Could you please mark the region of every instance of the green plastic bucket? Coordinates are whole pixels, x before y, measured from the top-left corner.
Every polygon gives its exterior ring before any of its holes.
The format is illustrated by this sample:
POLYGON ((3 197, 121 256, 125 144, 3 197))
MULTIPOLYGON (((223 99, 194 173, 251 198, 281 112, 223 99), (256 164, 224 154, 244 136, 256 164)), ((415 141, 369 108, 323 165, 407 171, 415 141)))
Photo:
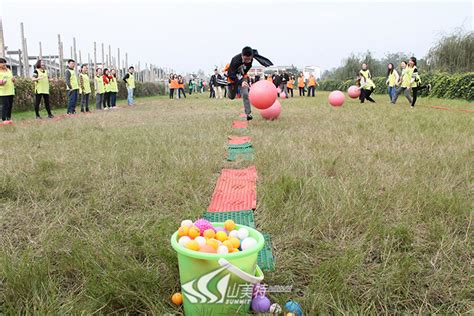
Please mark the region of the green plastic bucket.
MULTIPOLYGON (((257 246, 244 251, 222 255, 189 250, 178 244, 177 231, 171 236, 171 243, 178 255, 178 260, 181 289, 183 296, 183 308, 186 316, 227 315, 244 315, 248 313, 252 295, 253 285, 261 282, 264 276, 257 264, 258 254, 264 246, 264 236, 255 229, 242 225, 236 225, 236 229, 247 228, 250 236, 257 240, 257 246)), ((216 227, 223 226, 225 223, 211 223, 216 227)))

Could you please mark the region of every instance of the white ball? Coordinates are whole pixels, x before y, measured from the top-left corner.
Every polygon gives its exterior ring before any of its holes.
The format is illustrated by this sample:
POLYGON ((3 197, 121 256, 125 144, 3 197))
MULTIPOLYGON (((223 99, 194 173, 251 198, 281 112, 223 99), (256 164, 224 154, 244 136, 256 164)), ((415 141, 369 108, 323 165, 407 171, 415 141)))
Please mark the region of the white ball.
POLYGON ((193 222, 190 220, 184 220, 181 222, 181 226, 185 226, 189 227, 189 228, 193 226, 193 222))
POLYGON ((257 243, 256 239, 252 237, 248 237, 241 241, 241 247, 242 251, 249 249, 255 246, 257 243))
POLYGON ((227 254, 228 252, 228 248, 225 246, 219 246, 217 249, 217 254, 227 254))
POLYGON ((187 243, 191 240, 191 238, 187 236, 183 236, 179 238, 178 242, 181 246, 185 247, 187 243))
POLYGON ((275 303, 270 306, 269 312, 273 314, 280 314, 282 313, 282 309, 280 305, 277 303, 275 303))
POLYGON ((238 238, 241 240, 246 239, 249 235, 249 233, 248 229, 244 228, 240 228, 238 231, 238 238))
POLYGON ((204 237, 200 236, 199 236, 194 239, 194 240, 198 242, 199 246, 201 247, 206 244, 206 239, 204 237))
POLYGON ((239 235, 238 230, 233 230, 229 233, 229 237, 239 238, 239 235))

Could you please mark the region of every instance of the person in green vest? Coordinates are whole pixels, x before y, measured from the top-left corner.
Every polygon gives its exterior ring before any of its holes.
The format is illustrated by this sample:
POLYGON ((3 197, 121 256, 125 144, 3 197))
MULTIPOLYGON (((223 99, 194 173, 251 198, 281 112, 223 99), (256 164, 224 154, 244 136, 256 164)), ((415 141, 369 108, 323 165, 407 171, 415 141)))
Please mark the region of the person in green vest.
POLYGON ((94 79, 95 83, 96 103, 96 110, 101 110, 102 108, 102 101, 103 103, 105 89, 104 84, 102 77, 102 68, 96 68, 96 74, 94 79))
POLYGON ((391 103, 396 104, 398 98, 401 93, 404 93, 405 96, 411 105, 412 102, 412 98, 410 94, 410 90, 408 88, 410 84, 411 78, 411 74, 407 66, 407 62, 406 61, 402 61, 400 66, 401 68, 401 74, 398 81, 399 87, 396 91, 394 98, 393 98, 391 103))
POLYGON ((2 106, 2 120, 3 124, 11 124, 11 118, 14 98, 15 92, 15 85, 14 87, 15 79, 11 70, 7 66, 6 59, 0 57, 0 103, 2 106))
POLYGON ((399 75, 395 68, 394 70, 394 65, 390 62, 387 67, 387 78, 386 83, 388 86, 388 92, 390 100, 390 101, 393 105, 393 101, 396 93, 396 84, 399 80, 399 75))
POLYGON ((77 113, 75 111, 78 95, 79 89, 79 85, 76 74, 75 68, 76 64, 73 59, 68 59, 68 66, 65 73, 65 79, 67 87, 68 105, 67 110, 67 114, 70 115, 77 113))
POLYGON ((417 100, 418 92, 424 89, 428 89, 428 92, 431 91, 431 86, 430 84, 426 85, 421 85, 421 81, 417 67, 417 60, 415 57, 411 57, 409 60, 408 66, 409 72, 411 76, 409 88, 407 89, 411 89, 413 97, 412 96, 411 108, 414 108, 417 100))
POLYGON ((81 67, 79 78, 79 88, 80 86, 79 92, 81 95, 81 112, 89 112, 89 100, 91 92, 90 79, 89 80, 88 68, 87 64, 83 64, 81 67))
POLYGON ((123 79, 126 84, 127 90, 127 101, 129 106, 132 106, 134 103, 134 95, 135 83, 134 72, 134 68, 135 67, 131 66, 128 69, 128 73, 125 75, 123 79))
POLYGON ((370 96, 375 89, 375 85, 371 78, 372 78, 370 71, 366 63, 362 63, 362 68, 359 72, 360 77, 357 79, 360 80, 360 88, 361 92, 359 98, 361 102, 359 103, 364 103, 366 99, 367 100, 375 104, 375 100, 370 96))
POLYGON ((34 108, 36 116, 36 119, 41 119, 40 112, 40 107, 41 99, 43 99, 45 108, 48 114, 48 118, 52 118, 54 117, 51 111, 50 103, 49 98, 49 80, 47 71, 45 68, 45 62, 42 60, 37 60, 35 67, 32 80, 35 85, 35 101, 34 108))
POLYGON ((112 109, 115 109, 116 104, 116 100, 118 91, 118 84, 116 76, 116 72, 115 69, 111 69, 109 78, 110 80, 110 101, 112 109))

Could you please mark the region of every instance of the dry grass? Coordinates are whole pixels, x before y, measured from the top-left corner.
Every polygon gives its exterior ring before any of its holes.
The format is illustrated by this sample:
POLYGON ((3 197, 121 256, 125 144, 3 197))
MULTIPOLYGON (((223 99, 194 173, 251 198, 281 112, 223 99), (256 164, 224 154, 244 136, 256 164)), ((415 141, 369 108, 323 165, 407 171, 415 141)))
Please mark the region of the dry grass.
MULTIPOLYGON (((326 93, 321 93, 316 99, 298 98, 283 101, 284 111, 278 121, 268 122, 256 117, 250 129, 256 151, 255 162, 259 175, 256 221, 259 229, 271 233, 278 267, 275 272, 266 274, 267 284, 294 285, 293 293, 271 296, 282 304, 289 298, 297 299, 309 314, 346 313, 376 314, 472 313, 472 218, 473 113, 433 110, 428 105, 473 109, 472 103, 421 98, 416 110, 410 110, 404 99, 395 108, 384 101, 387 96, 375 96, 380 103, 360 105, 350 100, 340 109, 326 105, 326 93)), ((240 101, 219 101, 193 97, 186 100, 147 99, 135 108, 64 120, 52 124, 0 127, 0 163, 3 172, 0 176, 0 312, 7 314, 105 314, 178 312, 169 301, 170 295, 179 289, 176 256, 169 244, 169 237, 182 219, 199 217, 208 206, 218 173, 222 167, 244 167, 246 162, 228 163, 224 161, 226 136, 231 133, 230 125, 241 107, 240 101)))

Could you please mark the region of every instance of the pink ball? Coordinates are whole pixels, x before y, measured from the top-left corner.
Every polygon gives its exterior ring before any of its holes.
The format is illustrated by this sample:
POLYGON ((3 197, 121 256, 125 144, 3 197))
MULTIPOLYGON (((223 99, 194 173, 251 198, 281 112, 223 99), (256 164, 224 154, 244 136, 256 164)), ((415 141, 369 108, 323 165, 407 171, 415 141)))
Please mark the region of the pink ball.
POLYGON ((285 93, 286 92, 282 92, 280 95, 281 98, 284 99, 287 97, 285 93))
POLYGON ((281 93, 281 90, 278 86, 277 91, 277 93, 281 93))
POLYGON ((273 105, 277 97, 277 90, 272 82, 266 80, 262 80, 253 84, 250 90, 249 95, 249 99, 252 105, 261 110, 266 109, 273 105))
POLYGON ((199 228, 201 235, 203 235, 204 231, 208 229, 214 229, 213 225, 208 221, 204 219, 198 219, 193 225, 199 228))
POLYGON ((274 104, 270 107, 266 109, 260 111, 261 117, 267 120, 274 120, 278 118, 281 112, 282 107, 279 101, 277 100, 275 100, 274 104))
POLYGON ((333 106, 342 106, 345 100, 345 96, 344 95, 341 91, 337 90, 334 90, 336 91, 331 92, 328 98, 329 103, 333 106))
POLYGON ((348 93, 349 97, 353 98, 354 99, 359 97, 360 95, 360 89, 356 86, 350 86, 348 90, 348 93))

